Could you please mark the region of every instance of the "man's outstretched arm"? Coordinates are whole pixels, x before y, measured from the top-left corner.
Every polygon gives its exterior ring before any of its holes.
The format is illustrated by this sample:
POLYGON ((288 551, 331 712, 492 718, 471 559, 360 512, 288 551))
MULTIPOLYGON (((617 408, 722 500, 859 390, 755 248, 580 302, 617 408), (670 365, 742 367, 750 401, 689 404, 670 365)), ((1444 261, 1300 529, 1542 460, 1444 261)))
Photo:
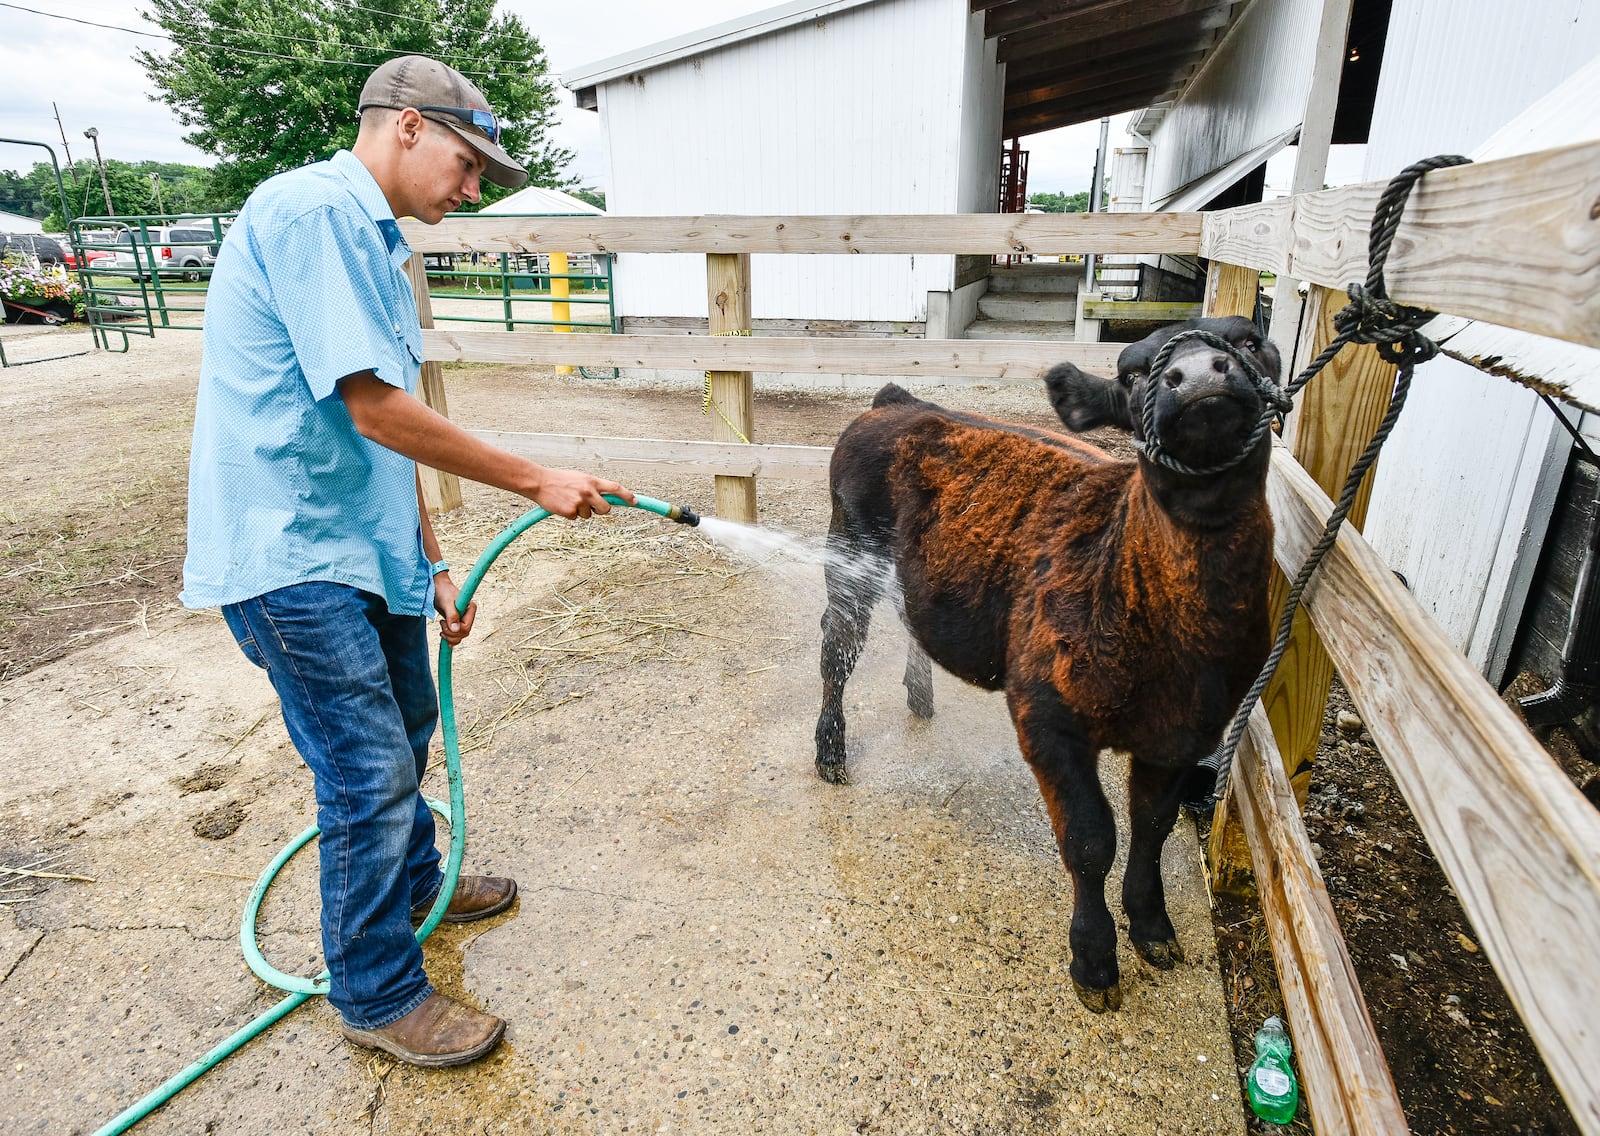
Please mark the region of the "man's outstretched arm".
POLYGON ((578 471, 548 468, 478 440, 407 392, 384 382, 370 372, 361 372, 339 379, 338 390, 358 432, 366 438, 427 466, 525 496, 553 514, 569 518, 585 518, 611 509, 603 495, 610 493, 632 503, 635 495, 621 484, 578 471))

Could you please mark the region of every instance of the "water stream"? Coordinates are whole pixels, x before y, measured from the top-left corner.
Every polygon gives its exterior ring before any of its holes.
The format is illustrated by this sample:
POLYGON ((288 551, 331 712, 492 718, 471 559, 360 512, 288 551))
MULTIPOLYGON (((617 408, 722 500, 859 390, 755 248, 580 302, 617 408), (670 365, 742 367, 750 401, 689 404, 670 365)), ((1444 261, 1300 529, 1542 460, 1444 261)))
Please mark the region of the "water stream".
MULTIPOLYGON (((826 536, 801 534, 777 528, 743 524, 714 517, 702 517, 697 531, 719 546, 764 568, 777 569, 794 578, 808 581, 820 589, 822 585, 822 569, 829 561, 826 536)), ((836 560, 831 566, 833 571, 863 585, 876 585, 880 595, 897 601, 899 592, 893 565, 886 556, 869 554, 859 556, 847 562, 836 560)))

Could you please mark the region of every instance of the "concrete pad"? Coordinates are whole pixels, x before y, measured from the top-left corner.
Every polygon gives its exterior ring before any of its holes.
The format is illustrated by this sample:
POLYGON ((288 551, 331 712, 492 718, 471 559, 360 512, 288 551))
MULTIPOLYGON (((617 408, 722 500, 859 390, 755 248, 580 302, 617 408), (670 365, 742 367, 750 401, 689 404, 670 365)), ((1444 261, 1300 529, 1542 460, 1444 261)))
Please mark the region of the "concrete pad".
MULTIPOLYGON (((658 543, 605 560, 561 561, 560 575, 508 571, 480 592, 486 620, 455 662, 466 753, 468 869, 516 875, 522 898, 508 917, 440 930, 425 948, 435 982, 511 1020, 507 1043, 466 1070, 419 1072, 347 1046, 320 1000, 300 1009, 141 1125, 139 1133, 881 1132, 1243 1133, 1244 1125, 1195 834, 1182 823, 1165 851, 1169 905, 1189 961, 1170 973, 1150 970, 1122 943, 1123 1011, 1095 1017, 1078 1004, 1065 968, 1070 885, 1000 698, 936 675, 936 717, 915 721, 903 705, 903 632, 885 607, 847 694, 852 786, 825 785, 812 773, 821 583, 818 569, 748 568, 705 547, 693 533, 670 527, 658 543), (539 613, 588 598, 632 627, 611 634, 609 655, 552 657, 539 613)), ((242 660, 216 617, 177 615, 91 646, 6 685, 0 724, 14 739, 9 853, 55 853, 93 884, 61 881, 1 914, 0 957, 19 957, 2 983, 0 1130, 88 1133, 277 999, 244 970, 237 944, 237 918, 254 875, 313 816, 309 778, 286 741, 264 676, 242 660), (195 835, 202 817, 231 803, 241 817, 220 840, 195 835)), ((298 858, 267 902, 262 946, 283 969, 310 974, 319 968, 311 855, 298 858)), ((811 486, 771 512, 805 531, 820 532, 824 505, 811 486)), ((444 519, 445 552, 463 564, 482 546, 482 523, 444 519)), ((444 797, 443 774, 432 772, 426 789, 444 797)))

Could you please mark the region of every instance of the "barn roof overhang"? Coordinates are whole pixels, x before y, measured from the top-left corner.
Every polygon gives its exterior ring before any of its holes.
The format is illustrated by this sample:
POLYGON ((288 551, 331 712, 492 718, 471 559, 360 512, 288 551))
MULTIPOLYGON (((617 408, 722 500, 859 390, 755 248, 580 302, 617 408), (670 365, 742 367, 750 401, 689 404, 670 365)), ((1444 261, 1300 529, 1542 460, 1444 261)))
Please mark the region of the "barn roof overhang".
POLYGON ((969 0, 971 12, 983 14, 985 37, 997 40, 997 60, 1005 65, 1003 136, 1019 137, 1127 111, 1168 104, 1178 96, 1249 0, 969 0))
MULTIPOLYGON (((982 16, 985 39, 995 39, 997 62, 1004 66, 1003 137, 1022 137, 1128 111, 1140 111, 1139 132, 1148 135, 1255 0, 968 0, 970 13, 982 16)), ((791 0, 783 4, 562 73, 561 82, 573 91, 579 108, 597 109, 597 88, 604 83, 877 2, 881 0, 791 0)), ((1341 80, 1334 142, 1365 142, 1392 0, 1354 0, 1348 43, 1363 49, 1352 55, 1341 80)))

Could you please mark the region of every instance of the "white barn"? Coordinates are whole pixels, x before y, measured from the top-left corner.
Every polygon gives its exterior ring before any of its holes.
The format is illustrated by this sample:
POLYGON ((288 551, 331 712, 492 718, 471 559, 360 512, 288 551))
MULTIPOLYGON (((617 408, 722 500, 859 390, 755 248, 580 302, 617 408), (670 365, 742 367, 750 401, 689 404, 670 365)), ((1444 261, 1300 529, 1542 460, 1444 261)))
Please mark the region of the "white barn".
MULTIPOLYGON (((991 212, 996 209, 1002 94, 992 44, 983 40, 983 15, 970 15, 967 0, 836 0, 791 3, 565 73, 561 80, 601 116, 609 158, 608 211, 625 215, 930 213, 991 212)), ((756 257, 752 270, 752 309, 759 320, 840 321, 888 330, 901 323, 920 333, 932 302, 937 307, 957 287, 954 257, 841 256, 803 258, 756 257)), ((625 256, 616 265, 618 310, 629 327, 662 317, 705 317, 704 263, 696 257, 625 256)))

